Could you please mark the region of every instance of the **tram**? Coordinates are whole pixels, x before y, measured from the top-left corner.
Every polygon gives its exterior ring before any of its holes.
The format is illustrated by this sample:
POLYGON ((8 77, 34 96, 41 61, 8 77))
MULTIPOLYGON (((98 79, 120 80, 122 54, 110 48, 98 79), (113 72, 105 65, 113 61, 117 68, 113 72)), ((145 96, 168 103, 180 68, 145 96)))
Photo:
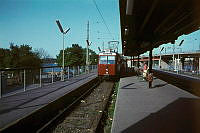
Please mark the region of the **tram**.
POLYGON ((111 49, 106 49, 108 50, 104 50, 104 51, 99 53, 98 70, 98 76, 101 77, 108 77, 119 78, 122 73, 123 71, 124 73, 125 65, 125 64, 120 55, 121 54, 119 54, 111 49))

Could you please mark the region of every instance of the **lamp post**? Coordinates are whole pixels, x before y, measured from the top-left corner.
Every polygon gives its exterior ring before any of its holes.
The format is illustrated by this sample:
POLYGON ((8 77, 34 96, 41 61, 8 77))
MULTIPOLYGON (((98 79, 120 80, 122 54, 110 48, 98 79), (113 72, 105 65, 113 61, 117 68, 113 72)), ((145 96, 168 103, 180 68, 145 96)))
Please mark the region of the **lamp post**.
MULTIPOLYGON (((172 48, 173 48, 173 66, 175 66, 173 70, 177 70, 176 67, 176 63, 174 57, 175 59, 175 49, 181 49, 181 53, 182 51, 182 49, 180 48, 176 48, 174 44, 172 48)), ((183 44, 184 40, 180 40, 182 41, 178 44, 179 47, 183 44)), ((179 53, 178 56, 178 61, 180 57, 179 58, 179 53)), ((178 68, 179 66, 179 60, 178 62, 178 68)), ((178 72, 177 71, 177 73, 178 73, 178 72)))
POLYGON ((62 67, 61 77, 61 81, 64 81, 64 36, 70 29, 70 28, 64 31, 62 27, 62 25, 61 25, 59 20, 56 20, 56 22, 60 30, 60 31, 63 35, 63 54, 62 67))
MULTIPOLYGON (((180 65, 180 55, 182 51, 182 48, 178 48, 176 49, 180 49, 180 53, 178 53, 178 61, 177 59, 178 66, 177 73, 178 75, 179 71, 182 71, 182 67, 180 65)), ((179 46, 180 46, 180 45, 179 44, 179 46)))

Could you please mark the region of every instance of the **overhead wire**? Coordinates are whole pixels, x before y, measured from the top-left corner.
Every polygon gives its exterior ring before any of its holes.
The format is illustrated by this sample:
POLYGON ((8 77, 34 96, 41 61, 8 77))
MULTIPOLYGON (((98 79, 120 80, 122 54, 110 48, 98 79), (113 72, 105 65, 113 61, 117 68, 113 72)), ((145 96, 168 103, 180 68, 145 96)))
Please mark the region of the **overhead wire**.
POLYGON ((107 28, 109 35, 110 33, 111 39, 112 37, 114 41, 114 36, 113 38, 112 34, 109 29, 107 24, 106 23, 106 22, 97 4, 95 0, 93 0, 93 2, 96 8, 102 19, 105 26, 106 26, 106 30, 107 28))

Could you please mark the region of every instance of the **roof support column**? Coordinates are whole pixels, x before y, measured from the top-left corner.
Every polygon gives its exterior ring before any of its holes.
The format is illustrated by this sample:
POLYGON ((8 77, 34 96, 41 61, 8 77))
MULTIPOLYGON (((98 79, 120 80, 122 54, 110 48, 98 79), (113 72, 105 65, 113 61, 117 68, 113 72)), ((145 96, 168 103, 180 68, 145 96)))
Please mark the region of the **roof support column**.
POLYGON ((152 48, 149 52, 149 71, 151 74, 152 70, 152 48))
POLYGON ((133 56, 131 56, 131 69, 133 66, 133 56))
POLYGON ((152 49, 153 51, 152 47, 151 50, 149 52, 149 73, 148 77, 149 83, 149 88, 153 87, 152 86, 153 77, 152 72, 152 49))
POLYGON ((138 56, 138 61, 137 66, 139 70, 139 54, 138 56))

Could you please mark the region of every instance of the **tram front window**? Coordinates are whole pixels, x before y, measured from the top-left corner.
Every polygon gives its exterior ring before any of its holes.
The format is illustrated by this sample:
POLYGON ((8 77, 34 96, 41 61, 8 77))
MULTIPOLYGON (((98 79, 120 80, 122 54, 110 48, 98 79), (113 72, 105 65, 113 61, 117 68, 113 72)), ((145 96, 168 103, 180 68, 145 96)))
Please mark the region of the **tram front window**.
POLYGON ((115 56, 108 56, 108 64, 115 64, 115 56))
POLYGON ((99 56, 100 60, 99 64, 107 64, 107 56, 100 56, 100 58, 99 56))
POLYGON ((115 56, 100 56, 100 58, 99 56, 100 60, 99 64, 115 64, 115 56))

